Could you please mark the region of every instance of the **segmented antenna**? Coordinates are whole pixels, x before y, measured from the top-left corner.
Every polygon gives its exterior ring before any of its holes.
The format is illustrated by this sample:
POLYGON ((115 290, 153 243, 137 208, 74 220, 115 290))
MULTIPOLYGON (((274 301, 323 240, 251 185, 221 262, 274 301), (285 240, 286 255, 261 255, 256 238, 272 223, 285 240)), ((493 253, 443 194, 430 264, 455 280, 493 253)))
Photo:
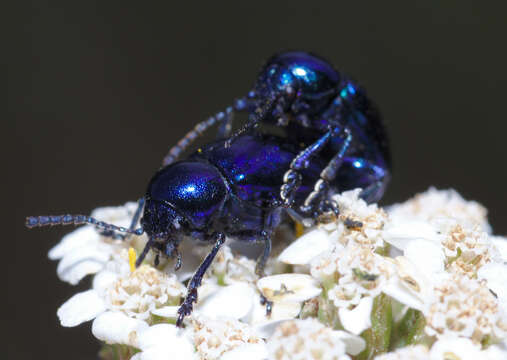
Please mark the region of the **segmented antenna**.
POLYGON ((75 225, 90 224, 106 231, 115 231, 137 235, 142 235, 144 231, 142 228, 134 229, 130 229, 103 222, 89 216, 81 215, 61 215, 57 216, 47 216, 27 217, 25 225, 29 228, 49 226, 66 225, 75 225))
MULTIPOLYGON (((209 128, 217 124, 221 124, 228 117, 232 116, 233 110, 241 111, 246 105, 246 99, 239 99, 236 103, 234 109, 232 107, 227 107, 225 112, 220 112, 215 115, 210 117, 206 120, 199 123, 190 131, 174 146, 170 150, 168 154, 163 161, 163 166, 166 166, 172 163, 179 157, 181 153, 185 150, 199 137, 209 128)), ((225 123, 225 127, 229 124, 225 123)))
POLYGON ((265 103, 261 106, 257 108, 255 112, 251 114, 253 117, 252 122, 259 122, 263 120, 273 109, 277 103, 277 102, 280 98, 282 94, 277 91, 273 91, 265 101, 265 103))
POLYGON ((281 92, 272 92, 268 98, 266 99, 264 103, 257 107, 255 111, 249 115, 249 118, 246 124, 226 140, 225 146, 229 147, 236 138, 246 133, 259 126, 260 123, 268 114, 272 112, 274 108, 278 103, 281 97, 281 92))

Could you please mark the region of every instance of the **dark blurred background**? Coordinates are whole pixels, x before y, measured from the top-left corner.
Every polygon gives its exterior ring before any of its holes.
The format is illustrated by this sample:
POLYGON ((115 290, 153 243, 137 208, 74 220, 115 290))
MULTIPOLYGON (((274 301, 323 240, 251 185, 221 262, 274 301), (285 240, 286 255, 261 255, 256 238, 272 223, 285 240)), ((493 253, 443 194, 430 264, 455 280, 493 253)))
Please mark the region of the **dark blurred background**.
POLYGON ((507 91, 506 2, 434 1, 403 2, 351 1, 315 2, 279 1, 242 3, 226 2, 192 2, 177 6, 172 2, 128 4, 124 2, 19 1, 3 12, 6 40, 1 57, 7 61, 7 121, 3 120, 2 143, 4 159, 3 176, 7 203, 3 207, 3 244, 8 245, 1 259, 6 268, 2 327, 10 333, 1 340, 6 342, 8 359, 95 359, 99 344, 92 337, 89 324, 69 329, 59 326, 55 309, 77 291, 87 289, 89 280, 75 288, 60 282, 56 276, 56 263, 47 260, 47 252, 68 229, 58 228, 27 231, 23 225, 25 215, 72 213, 87 213, 98 206, 119 204, 139 198, 167 150, 197 122, 218 111, 249 90, 264 59, 283 49, 306 49, 322 55, 339 69, 359 80, 382 110, 391 140, 395 175, 382 203, 400 202, 432 185, 442 188, 455 187, 465 198, 477 200, 488 208, 495 233, 507 234, 505 146, 505 98, 507 91))

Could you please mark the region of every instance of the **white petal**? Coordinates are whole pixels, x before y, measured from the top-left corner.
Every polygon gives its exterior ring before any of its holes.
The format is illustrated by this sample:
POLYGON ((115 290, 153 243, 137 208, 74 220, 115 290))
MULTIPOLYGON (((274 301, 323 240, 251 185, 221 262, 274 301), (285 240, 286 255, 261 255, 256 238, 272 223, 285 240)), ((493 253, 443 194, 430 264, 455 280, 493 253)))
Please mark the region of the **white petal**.
POLYGON ((265 339, 269 339, 273 334, 280 324, 284 322, 293 320, 293 318, 287 318, 289 319, 272 320, 259 324, 253 326, 253 329, 256 335, 257 336, 265 339))
POLYGON ((220 360, 235 360, 239 359, 244 360, 264 360, 268 358, 268 354, 266 346, 264 343, 256 343, 254 344, 245 344, 237 347, 230 351, 224 353, 220 358, 220 360))
POLYGON ((470 339, 466 338, 443 338, 445 339, 438 340, 432 347, 430 351, 430 357, 432 360, 435 359, 443 360, 448 359, 471 360, 476 360, 482 358, 480 349, 479 345, 474 344, 470 339))
POLYGON ((188 339, 183 336, 183 331, 172 324, 156 324, 145 329, 139 333, 138 339, 139 349, 145 350, 151 347, 162 345, 166 345, 165 341, 172 341, 176 342, 181 341, 185 341, 188 339))
POLYGON ((477 274, 479 279, 486 279, 488 287, 497 295, 500 303, 507 304, 507 265, 492 262, 484 265, 479 269, 477 274))
POLYGON ((486 350, 482 351, 484 358, 488 359, 489 360, 503 360, 507 359, 507 349, 505 349, 505 347, 495 346, 495 345, 488 347, 486 350))
POLYGON ((273 304, 272 311, 269 317, 266 316, 266 306, 261 304, 259 295, 255 293, 254 301, 254 305, 251 313, 242 320, 248 323, 259 325, 259 332, 264 335, 258 335, 261 337, 269 337, 274 329, 270 328, 270 324, 277 323, 281 320, 290 320, 296 318, 301 311, 302 303, 298 302, 277 302, 273 304))
POLYGON ((191 359, 195 353, 193 345, 182 330, 171 324, 158 324, 142 330, 138 334, 138 347, 143 350, 141 359, 166 359, 170 358, 179 359, 191 359))
POLYGON ((97 208, 92 211, 91 216, 97 219, 120 226, 126 227, 130 226, 133 215, 137 209, 139 203, 135 202, 128 202, 123 205, 117 206, 109 206, 97 208))
POLYGON ((438 243, 440 238, 440 237, 434 227, 427 222, 419 221, 405 221, 400 223, 394 222, 387 226, 383 232, 383 236, 384 240, 400 250, 404 250, 407 245, 412 241, 418 239, 423 239, 438 243))
POLYGON ((203 302, 209 297, 213 295, 215 293, 223 287, 219 286, 213 278, 203 279, 202 285, 198 288, 198 301, 203 302))
POLYGON ((198 305, 197 309, 199 313, 213 319, 224 317, 228 317, 236 319, 240 319, 247 315, 251 310, 253 305, 254 291, 248 284, 242 283, 236 283, 229 286, 223 287, 207 298, 203 303, 198 305))
POLYGON ((396 300, 401 303, 411 308, 422 311, 424 310, 424 302, 417 296, 412 292, 397 279, 392 278, 393 281, 390 281, 382 288, 382 292, 396 300))
POLYGON ((360 300, 358 305, 352 310, 348 310, 345 308, 339 308, 339 316, 344 329, 352 333, 352 334, 359 335, 363 331, 371 327, 371 313, 373 302, 373 297, 365 297, 360 300))
POLYGON ((87 275, 95 273, 101 270, 109 259, 112 250, 111 247, 106 244, 96 243, 98 244, 88 244, 65 254, 58 264, 57 273, 60 279, 74 285, 87 275))
POLYGON ((347 332, 339 330, 334 331, 337 337, 341 339, 343 343, 345 343, 347 353, 354 356, 362 352, 366 348, 366 343, 364 339, 359 336, 351 334, 347 332))
POLYGON ((152 347, 140 353, 139 360, 160 360, 179 359, 184 360, 188 359, 190 360, 198 358, 196 353, 189 353, 188 351, 177 348, 173 350, 173 349, 163 346, 155 346, 157 347, 152 347))
POLYGON ((93 319, 98 315, 106 310, 106 305, 102 298, 98 294, 95 290, 89 290, 87 291, 76 294, 68 300, 58 309, 57 314, 62 326, 67 327, 72 327, 93 319))
POLYGON ((139 346, 138 338, 140 333, 144 330, 148 328, 148 324, 144 321, 128 317, 128 316, 120 312, 107 311, 98 316, 94 321, 92 325, 92 334, 98 339, 110 344, 123 344, 132 346, 138 348, 139 346))
POLYGON ((257 286, 264 296, 270 300, 276 302, 301 302, 312 298, 319 295, 322 290, 318 282, 312 276, 303 274, 279 274, 258 279, 257 286))
POLYGON ((416 239, 416 240, 409 242, 405 248, 404 253, 405 257, 409 259, 418 269, 430 274, 444 271, 445 261, 445 256, 441 246, 431 241, 420 239, 416 239))
POLYGON ((118 274, 108 270, 102 270, 94 276, 92 284, 93 289, 96 290, 99 294, 103 294, 114 282, 118 280, 118 274))
MULTIPOLYGON (((421 311, 425 311, 425 304, 432 301, 434 294, 434 284, 442 278, 448 275, 448 273, 442 272, 427 273, 425 270, 418 267, 404 256, 400 256, 395 259, 396 267, 396 276, 392 276, 382 290, 385 294, 410 307, 421 311)), ((424 266, 424 263, 419 265, 424 266)))
POLYGON ((177 311, 178 310, 179 306, 167 306, 156 309, 152 309, 151 313, 158 316, 168 318, 175 318, 178 316, 177 311))
POLYGON ((507 262, 507 238, 499 236, 491 236, 490 238, 492 241, 494 245, 499 251, 502 261, 507 262))
POLYGON ((91 243, 95 244, 99 242, 100 236, 96 230, 91 226, 85 226, 79 228, 64 236, 60 242, 49 251, 48 255, 49 259, 54 260, 60 259, 68 253, 72 252, 79 248, 91 243))
POLYGON ((307 233, 300 237, 283 251, 279 256, 278 260, 287 264, 302 265, 309 264, 312 259, 324 252, 331 250, 331 239, 328 232, 323 229, 319 228, 307 233))

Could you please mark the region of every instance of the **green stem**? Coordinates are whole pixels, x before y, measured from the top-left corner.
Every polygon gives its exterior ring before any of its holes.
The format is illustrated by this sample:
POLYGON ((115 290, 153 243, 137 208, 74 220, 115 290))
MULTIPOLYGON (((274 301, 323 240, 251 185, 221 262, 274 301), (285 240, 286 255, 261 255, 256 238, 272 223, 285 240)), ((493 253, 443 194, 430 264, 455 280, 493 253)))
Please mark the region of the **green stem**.
POLYGON ((424 316, 420 311, 411 308, 406 311, 404 316, 396 326, 393 332, 393 341, 391 347, 393 349, 404 347, 409 345, 422 344, 426 342, 426 336, 424 330, 426 323, 424 316))
POLYGON ((366 340, 366 349, 355 358, 359 360, 368 360, 372 359, 376 356, 389 350, 390 341, 392 329, 392 310, 390 297, 384 294, 379 294, 374 300, 370 317, 371 319, 372 327, 364 331, 361 335, 366 340))

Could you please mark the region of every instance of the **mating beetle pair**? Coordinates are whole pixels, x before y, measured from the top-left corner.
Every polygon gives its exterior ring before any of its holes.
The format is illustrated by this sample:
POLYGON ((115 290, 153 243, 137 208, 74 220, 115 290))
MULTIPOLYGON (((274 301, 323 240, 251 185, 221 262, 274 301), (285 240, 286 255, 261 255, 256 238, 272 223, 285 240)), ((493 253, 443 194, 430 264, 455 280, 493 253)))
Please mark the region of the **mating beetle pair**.
POLYGON ((212 243, 213 247, 188 283, 188 294, 178 310, 177 326, 181 326, 184 317, 191 313, 202 278, 227 236, 246 242, 263 242, 264 249, 258 259, 256 271, 261 276, 271 249, 271 234, 287 214, 298 221, 306 223, 312 222, 320 215, 331 211, 337 214, 339 210, 331 200, 332 194, 359 187, 363 189, 361 196, 367 201, 377 201, 382 195, 390 176, 390 158, 386 135, 378 113, 359 86, 337 72, 331 65, 316 56, 303 52, 287 52, 273 56, 263 68, 252 90, 247 97, 236 100, 233 106, 199 124, 171 149, 163 162, 163 166, 150 181, 146 194, 141 200, 129 229, 101 222, 88 216, 74 215, 29 217, 26 223, 27 227, 91 223, 113 237, 121 233, 139 235, 145 232, 150 239, 136 262, 141 263, 149 250, 156 251, 156 265, 160 255, 177 259, 175 269, 181 266, 181 257, 177 247, 184 237, 189 236, 205 243, 212 243), (218 141, 203 147, 183 161, 174 162, 187 147, 207 129, 218 124, 218 141), (283 136, 265 134, 255 130, 261 123, 277 125, 286 131, 283 136), (248 113, 248 121, 238 132, 231 133, 234 112, 248 113), (141 215, 141 228, 134 229, 141 215))

